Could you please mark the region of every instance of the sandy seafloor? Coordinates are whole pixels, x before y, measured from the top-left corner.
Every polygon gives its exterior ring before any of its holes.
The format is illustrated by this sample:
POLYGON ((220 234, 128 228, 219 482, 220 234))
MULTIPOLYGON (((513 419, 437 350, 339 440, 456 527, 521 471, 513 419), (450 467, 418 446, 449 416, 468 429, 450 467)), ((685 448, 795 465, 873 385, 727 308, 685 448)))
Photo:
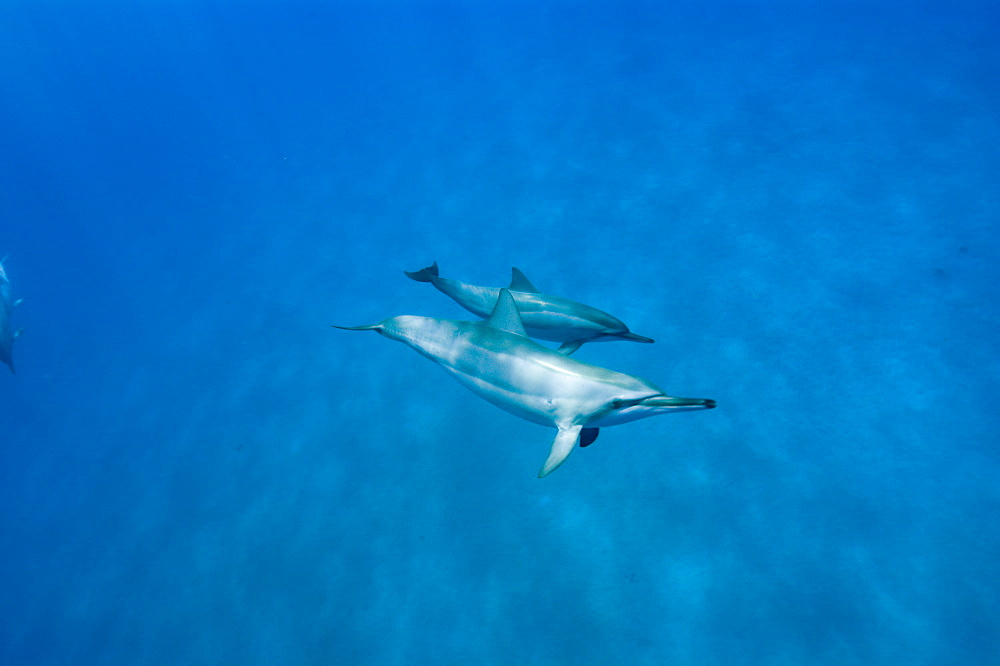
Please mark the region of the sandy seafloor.
POLYGON ((1000 664, 1000 50, 997 2, 423 3, 10 1, 0 11, 0 252, 18 297, 14 376, 0 366, 0 664, 684 664, 1000 664), (535 478, 554 433, 482 402, 417 353, 376 335, 331 330, 405 313, 464 319, 468 315, 443 295, 402 275, 437 260, 445 277, 502 286, 516 265, 543 291, 603 307, 658 343, 585 345, 575 358, 650 378, 673 394, 715 398, 719 409, 616 425, 545 480, 535 478))

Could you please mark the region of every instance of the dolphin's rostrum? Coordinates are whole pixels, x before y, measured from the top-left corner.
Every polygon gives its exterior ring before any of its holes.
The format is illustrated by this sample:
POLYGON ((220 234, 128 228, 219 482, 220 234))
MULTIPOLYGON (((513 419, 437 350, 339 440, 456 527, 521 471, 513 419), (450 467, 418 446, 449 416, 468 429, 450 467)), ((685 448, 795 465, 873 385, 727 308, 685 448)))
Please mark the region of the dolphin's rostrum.
POLYGON ((403 342, 444 368, 469 389, 501 408, 530 421, 558 429, 550 453, 539 474, 542 478, 559 466, 578 443, 585 446, 593 442, 601 428, 670 412, 715 408, 715 400, 671 397, 647 380, 581 362, 556 352, 529 339, 511 292, 501 288, 495 306, 486 321, 472 322, 417 316, 396 316, 373 325, 341 328, 347 330, 373 330, 388 338, 403 342))
MULTIPOLYGON (((509 290, 516 303, 525 328, 530 336, 539 339, 560 342, 559 353, 570 355, 586 342, 626 340, 652 344, 652 339, 632 333, 624 323, 615 317, 596 308, 565 298, 540 293, 522 272, 514 267, 509 290)), ((415 272, 403 271, 407 276, 417 281, 431 283, 440 291, 450 297, 467 310, 483 318, 489 316, 497 301, 501 289, 474 285, 440 277, 436 262, 430 266, 415 272)))
POLYGON ((13 309, 22 301, 14 299, 11 286, 2 263, 6 257, 0 262, 0 361, 8 366, 11 372, 15 372, 12 356, 12 347, 15 339, 20 336, 22 330, 15 330, 10 322, 13 309))

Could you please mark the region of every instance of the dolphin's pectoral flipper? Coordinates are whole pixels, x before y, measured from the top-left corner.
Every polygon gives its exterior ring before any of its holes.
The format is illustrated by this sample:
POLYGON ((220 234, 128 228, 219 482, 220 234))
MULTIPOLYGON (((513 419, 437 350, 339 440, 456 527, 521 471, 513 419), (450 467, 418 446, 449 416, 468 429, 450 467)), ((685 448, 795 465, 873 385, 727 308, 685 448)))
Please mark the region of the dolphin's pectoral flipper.
POLYGON ((433 278, 439 277, 439 270, 436 261, 430 266, 414 272, 404 271, 405 274, 412 279, 421 282, 433 282, 433 278))
POLYGON ((561 354, 568 356, 578 350, 587 340, 582 339, 564 342, 556 351, 561 354))
POLYGON ((560 427, 556 436, 551 446, 550 454, 539 473, 538 477, 542 478, 546 476, 562 464, 577 444, 580 439, 580 435, 582 426, 578 425, 566 427, 560 427))
POLYGON ((485 320, 486 324, 496 329, 526 337, 527 335, 515 302, 509 290, 501 289, 497 302, 490 316, 485 320))
POLYGON ((586 447, 593 443, 598 437, 600 430, 599 428, 584 428, 581 430, 580 441, 580 447, 586 447))
POLYGON ((518 268, 512 266, 512 278, 509 289, 513 291, 517 291, 533 293, 539 293, 538 290, 518 268))

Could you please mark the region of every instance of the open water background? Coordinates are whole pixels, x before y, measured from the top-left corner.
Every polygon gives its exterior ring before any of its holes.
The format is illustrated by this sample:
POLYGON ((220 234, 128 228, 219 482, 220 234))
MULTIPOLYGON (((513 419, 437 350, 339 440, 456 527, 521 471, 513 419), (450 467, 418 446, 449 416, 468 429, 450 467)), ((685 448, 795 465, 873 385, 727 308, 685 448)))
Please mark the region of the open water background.
POLYGON ((0 367, 0 662, 8 664, 994 664, 1000 662, 1000 348, 1000 6, 995 2, 218 2, 9 0, 0 7, 0 252, 18 297, 15 376, 0 367), (542 290, 604 308, 658 343, 584 345, 575 358, 650 378, 672 394, 715 398, 720 408, 611 427, 546 480, 535 479, 553 432, 496 410, 407 348, 376 336, 332 330, 404 313, 464 319, 464 311, 430 287, 402 276, 435 260, 445 277, 503 286, 514 264, 542 290))

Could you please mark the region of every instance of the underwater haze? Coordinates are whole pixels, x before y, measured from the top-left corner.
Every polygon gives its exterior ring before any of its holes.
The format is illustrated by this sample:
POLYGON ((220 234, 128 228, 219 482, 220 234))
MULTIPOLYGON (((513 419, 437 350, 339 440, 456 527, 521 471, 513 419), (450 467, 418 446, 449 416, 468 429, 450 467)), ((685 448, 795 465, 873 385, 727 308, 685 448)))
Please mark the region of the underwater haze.
POLYGON ((12 310, 14 375, 0 364, 0 664, 699 665, 998 664, 1000 654, 1000 3, 956 0, 624 2, 8 0, 0 7, 0 254, 18 306, 12 310), (472 320, 452 299, 403 275, 437 262, 442 277, 505 287, 515 265, 541 290, 609 311, 656 344, 585 344, 572 358, 649 379, 672 395, 714 398, 719 407, 614 426, 544 479, 537 478, 555 431, 514 417, 479 398, 411 349, 376 335, 338 330, 404 314, 472 320))

